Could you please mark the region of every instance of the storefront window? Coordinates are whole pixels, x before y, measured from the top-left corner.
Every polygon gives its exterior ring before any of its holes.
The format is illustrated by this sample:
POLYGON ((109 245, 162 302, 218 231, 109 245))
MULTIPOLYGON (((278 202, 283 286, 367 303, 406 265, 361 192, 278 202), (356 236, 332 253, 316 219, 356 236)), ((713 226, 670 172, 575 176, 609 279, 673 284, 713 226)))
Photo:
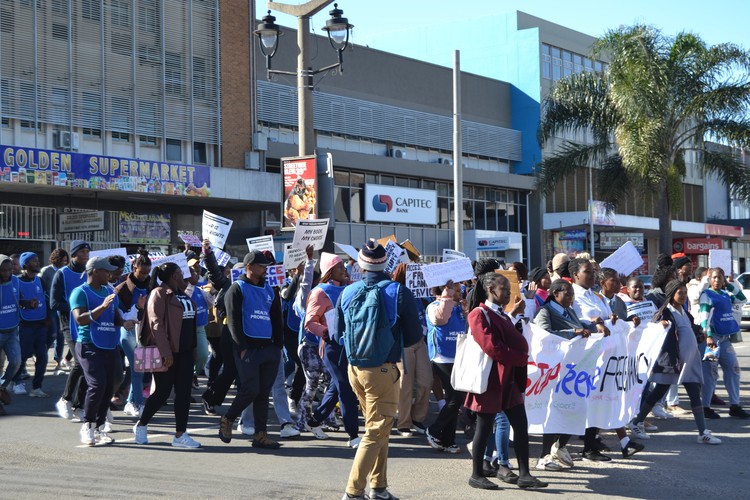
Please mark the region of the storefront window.
POLYGON ((334 184, 338 186, 349 186, 349 172, 334 170, 334 184))
POLYGON ((489 229, 485 221, 485 214, 486 204, 482 201, 474 201, 474 211, 473 216, 475 229, 489 229))
POLYGON ((449 198, 445 197, 438 197, 438 228, 443 229, 450 229, 450 202, 449 198))
POLYGON ((364 175, 365 174, 352 172, 350 175, 350 186, 355 187, 364 187, 364 175))
POLYGON ((351 222, 364 222, 363 194, 363 190, 351 188, 351 201, 350 206, 351 222))
POLYGON ((334 189, 334 197, 335 219, 338 222, 350 222, 349 192, 349 188, 336 186, 334 189))
POLYGON ((399 187, 409 187, 409 180, 406 178, 396 177, 395 180, 395 185, 399 187))

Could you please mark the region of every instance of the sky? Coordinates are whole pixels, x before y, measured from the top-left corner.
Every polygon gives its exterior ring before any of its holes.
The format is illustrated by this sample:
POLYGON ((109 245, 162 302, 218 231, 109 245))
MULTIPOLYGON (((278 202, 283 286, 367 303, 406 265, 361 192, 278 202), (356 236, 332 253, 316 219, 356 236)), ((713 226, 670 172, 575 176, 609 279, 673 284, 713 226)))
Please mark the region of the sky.
MULTIPOLYGON (((616 2, 601 0, 596 1, 534 0, 525 1, 503 0, 475 0, 468 2, 449 0, 339 0, 338 4, 354 28, 352 42, 377 48, 371 38, 393 31, 402 30, 410 25, 425 26, 453 22, 457 28, 463 26, 467 37, 471 36, 470 19, 518 10, 593 36, 598 36, 617 26, 644 23, 654 25, 668 35, 674 35, 684 30, 697 34, 709 44, 732 42, 750 50, 750 30, 747 25, 750 18, 750 2, 743 0, 714 0, 710 2, 693 0, 623 0, 616 2)), ((332 5, 313 17, 311 24, 314 32, 324 34, 320 29, 324 25, 332 5)), ((274 11, 278 25, 294 27, 298 24, 294 18, 274 11)), ((267 2, 256 0, 256 12, 258 19, 267 13, 267 2)), ((288 0, 281 3, 302 4, 301 0, 288 0)))

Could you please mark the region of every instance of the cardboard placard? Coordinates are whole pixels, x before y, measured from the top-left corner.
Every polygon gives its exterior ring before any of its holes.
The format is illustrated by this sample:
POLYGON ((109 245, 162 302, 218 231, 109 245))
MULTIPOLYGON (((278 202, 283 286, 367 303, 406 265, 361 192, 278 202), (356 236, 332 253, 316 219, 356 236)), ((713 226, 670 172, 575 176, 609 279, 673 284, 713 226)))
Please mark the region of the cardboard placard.
POLYGON ((284 266, 287 270, 296 268, 307 260, 306 251, 305 249, 293 248, 293 244, 289 243, 284 245, 284 253, 283 262, 284 266))
POLYGON ((444 285, 449 281, 458 282, 467 281, 474 278, 474 273, 470 259, 465 258, 442 263, 427 265, 422 265, 422 272, 427 286, 431 288, 444 285))
POLYGON ((232 227, 233 221, 204 210, 203 212, 202 229, 202 233, 203 237, 209 239, 212 245, 219 248, 224 248, 228 234, 232 227))
POLYGON ((421 254, 419 251, 412 243, 408 238, 399 244, 399 245, 407 251, 409 258, 413 261, 417 261, 421 258, 421 254))
POLYGON ((257 250, 261 252, 268 251, 273 254, 275 253, 273 235, 266 235, 252 238, 247 238, 246 241, 249 251, 257 250))
POLYGON ((328 230, 329 219, 311 219, 307 220, 298 220, 296 225, 292 244, 293 248, 300 248, 304 250, 307 246, 312 244, 315 250, 320 250, 323 248, 328 230))
POLYGON ((406 269, 406 285, 416 298, 428 298, 431 296, 429 287, 428 287, 423 275, 421 264, 407 264, 406 269))
POLYGON ((508 313, 513 309, 515 302, 520 295, 521 297, 521 290, 520 283, 516 271, 512 270, 496 270, 495 272, 502 275, 506 277, 510 283, 511 291, 511 297, 509 302, 505 309, 506 313, 508 313))
POLYGON ((447 262, 453 260, 457 260, 462 258, 466 258, 466 254, 452 249, 444 248, 442 255, 442 261, 447 262))

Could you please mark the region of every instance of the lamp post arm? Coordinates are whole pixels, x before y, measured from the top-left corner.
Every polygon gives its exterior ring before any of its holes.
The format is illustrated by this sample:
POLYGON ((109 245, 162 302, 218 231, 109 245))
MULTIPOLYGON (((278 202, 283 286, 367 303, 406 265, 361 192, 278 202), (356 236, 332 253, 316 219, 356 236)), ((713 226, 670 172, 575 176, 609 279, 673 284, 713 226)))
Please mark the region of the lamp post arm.
POLYGON ((335 0, 311 0, 303 4, 293 5, 272 1, 268 1, 268 8, 274 10, 296 17, 309 17, 319 12, 332 3, 335 0))

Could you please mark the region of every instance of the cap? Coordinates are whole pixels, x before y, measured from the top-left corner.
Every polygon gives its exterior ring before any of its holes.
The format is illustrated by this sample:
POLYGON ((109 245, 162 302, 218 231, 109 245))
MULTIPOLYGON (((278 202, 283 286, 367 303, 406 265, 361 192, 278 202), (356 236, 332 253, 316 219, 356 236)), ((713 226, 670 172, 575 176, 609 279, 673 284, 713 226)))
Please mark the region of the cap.
POLYGON ((245 267, 250 264, 266 265, 267 266, 272 264, 272 261, 262 252, 258 250, 253 250, 245 255, 243 262, 243 266, 245 267))
POLYGON ((195 264, 200 262, 199 258, 193 257, 189 259, 188 258, 187 263, 189 267, 193 267, 195 264))
POLYGON ((109 262, 108 258, 104 257, 97 256, 92 258, 87 261, 86 266, 86 272, 101 269, 112 272, 118 269, 117 267, 113 265, 109 262))

